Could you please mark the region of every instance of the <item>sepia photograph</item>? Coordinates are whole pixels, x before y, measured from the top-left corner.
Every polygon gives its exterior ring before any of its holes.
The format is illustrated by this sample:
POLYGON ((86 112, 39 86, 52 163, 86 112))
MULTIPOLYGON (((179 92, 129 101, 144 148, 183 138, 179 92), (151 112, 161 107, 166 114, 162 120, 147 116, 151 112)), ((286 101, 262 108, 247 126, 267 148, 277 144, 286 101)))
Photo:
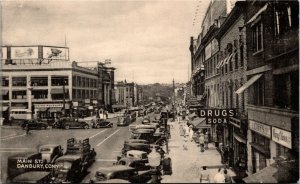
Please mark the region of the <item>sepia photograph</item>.
POLYGON ((299 183, 299 0, 69 0, 0 0, 0 60, 0 87, 0 183, 299 183))

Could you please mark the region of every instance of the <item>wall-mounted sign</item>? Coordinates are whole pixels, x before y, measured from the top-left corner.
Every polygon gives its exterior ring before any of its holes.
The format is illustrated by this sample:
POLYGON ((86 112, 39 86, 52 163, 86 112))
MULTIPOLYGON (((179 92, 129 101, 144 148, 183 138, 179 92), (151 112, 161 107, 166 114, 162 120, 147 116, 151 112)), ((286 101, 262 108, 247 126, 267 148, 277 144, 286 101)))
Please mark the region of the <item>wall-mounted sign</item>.
POLYGON ((35 104, 36 109, 37 108, 42 107, 63 107, 63 104, 35 104))
POLYGON ((206 118, 206 123, 209 124, 217 124, 228 123, 229 118, 231 117, 235 117, 236 113, 236 110, 234 109, 200 109, 199 112, 199 117, 206 118))
POLYGON ((254 131, 266 137, 271 138, 271 127, 267 125, 265 125, 261 123, 251 120, 249 120, 249 128, 254 131))
POLYGON ((1 59, 5 60, 6 58, 7 60, 7 47, 1 47, 1 59))
POLYGON ((43 47, 43 58, 45 59, 62 60, 69 60, 69 50, 68 48, 54 47, 49 47, 45 46, 47 47, 43 47))
POLYGON ((273 141, 286 147, 291 149, 292 147, 292 137, 291 132, 286 131, 278 128, 272 127, 272 139, 273 141))
POLYGON ((38 46, 31 46, 33 47, 27 46, 23 46, 25 47, 11 47, 11 59, 38 59, 38 46))

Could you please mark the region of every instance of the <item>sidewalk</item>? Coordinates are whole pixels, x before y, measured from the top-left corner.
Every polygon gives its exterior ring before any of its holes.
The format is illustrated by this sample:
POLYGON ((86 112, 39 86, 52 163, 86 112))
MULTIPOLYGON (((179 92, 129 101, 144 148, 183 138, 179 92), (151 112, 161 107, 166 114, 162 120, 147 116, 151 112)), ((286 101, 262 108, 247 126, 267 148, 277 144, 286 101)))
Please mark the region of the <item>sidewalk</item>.
MULTIPOLYGON (((188 141, 187 143, 188 147, 188 150, 183 150, 183 142, 184 144, 183 138, 179 133, 179 125, 177 121, 173 123, 173 128, 171 128, 171 138, 169 141, 169 155, 172 160, 173 173, 171 176, 167 175, 162 176, 162 183, 199 183, 200 175, 200 171, 202 170, 202 166, 207 166, 207 169, 210 173, 210 178, 213 183, 213 178, 217 171, 219 167, 225 167, 221 162, 221 157, 219 153, 216 149, 213 144, 209 143, 209 149, 204 152, 200 152, 200 149, 196 143, 188 141)), ((228 173, 232 176, 236 176, 234 172, 228 169, 228 173)))

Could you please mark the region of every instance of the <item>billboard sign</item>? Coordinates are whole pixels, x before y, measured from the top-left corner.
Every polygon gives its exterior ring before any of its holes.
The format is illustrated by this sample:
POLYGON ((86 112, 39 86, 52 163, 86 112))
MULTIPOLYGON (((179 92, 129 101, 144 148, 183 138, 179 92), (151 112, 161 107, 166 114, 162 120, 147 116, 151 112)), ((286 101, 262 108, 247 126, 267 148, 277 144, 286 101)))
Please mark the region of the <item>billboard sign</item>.
POLYGON ((1 47, 1 59, 6 60, 7 58, 7 47, 1 47))
POLYGON ((206 123, 209 124, 224 124, 228 123, 230 117, 235 117, 236 115, 236 110, 234 109, 199 109, 199 117, 204 118, 206 118, 206 123))
POLYGON ((11 47, 11 59, 38 59, 38 46, 25 46, 23 47, 11 47))
POLYGON ((69 60, 69 50, 68 48, 58 47, 43 46, 43 59, 60 60, 69 60))

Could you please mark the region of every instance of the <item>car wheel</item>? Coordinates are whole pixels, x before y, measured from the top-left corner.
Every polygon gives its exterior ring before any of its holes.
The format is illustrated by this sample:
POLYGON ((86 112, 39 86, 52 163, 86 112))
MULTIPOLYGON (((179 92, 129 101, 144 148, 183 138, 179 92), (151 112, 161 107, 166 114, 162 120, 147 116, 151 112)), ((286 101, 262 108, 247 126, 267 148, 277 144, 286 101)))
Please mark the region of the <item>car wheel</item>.
POLYGON ((66 124, 65 129, 69 129, 70 127, 71 126, 67 125, 66 124))
POLYGON ((99 129, 100 127, 99 123, 97 126, 96 124, 96 128, 99 129))
POLYGON ((85 124, 84 129, 88 129, 89 127, 90 126, 86 125, 85 124))

